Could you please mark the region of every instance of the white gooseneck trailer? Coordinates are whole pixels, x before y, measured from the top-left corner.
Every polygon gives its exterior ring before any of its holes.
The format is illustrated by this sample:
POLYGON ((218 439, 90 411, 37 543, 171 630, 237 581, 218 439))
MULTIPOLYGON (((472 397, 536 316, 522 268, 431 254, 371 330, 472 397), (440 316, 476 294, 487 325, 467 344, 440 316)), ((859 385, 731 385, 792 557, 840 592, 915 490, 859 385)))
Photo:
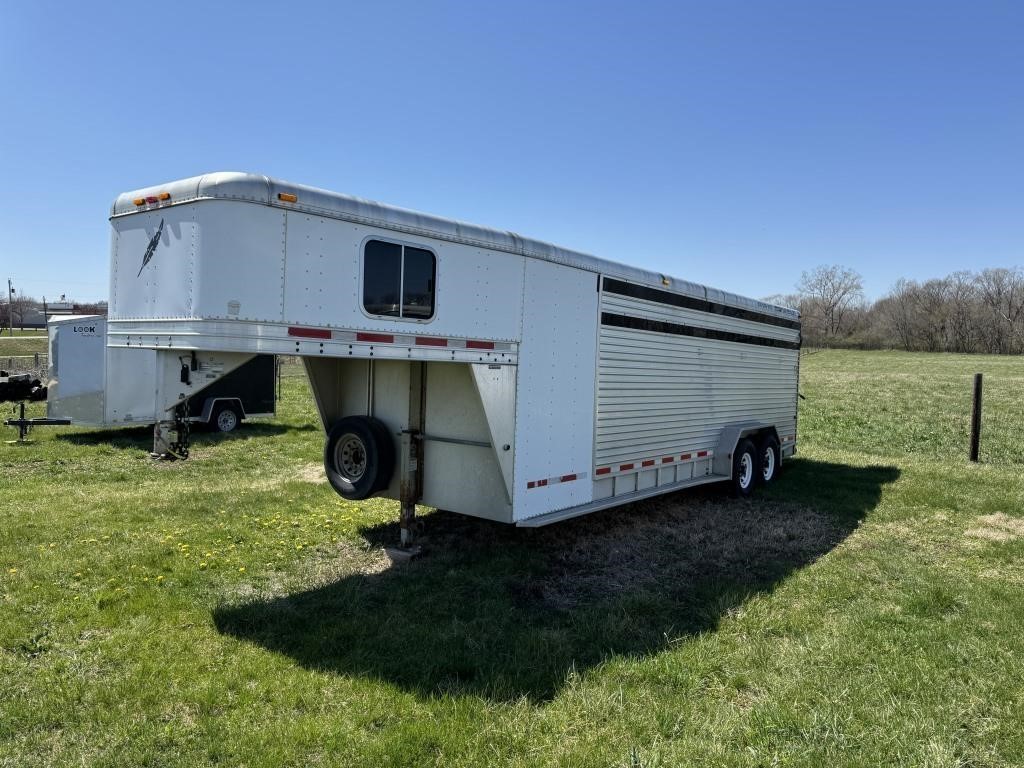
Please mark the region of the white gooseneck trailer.
POLYGON ((157 396, 169 441, 175 413, 202 388, 258 353, 302 356, 326 434, 325 465, 332 486, 347 499, 379 494, 402 501, 403 541, 417 503, 530 527, 702 483, 730 480, 741 494, 773 478, 783 458, 795 453, 800 329, 798 312, 502 232, 255 175, 219 172, 122 194, 113 205, 108 345, 123 350, 156 350, 157 396))

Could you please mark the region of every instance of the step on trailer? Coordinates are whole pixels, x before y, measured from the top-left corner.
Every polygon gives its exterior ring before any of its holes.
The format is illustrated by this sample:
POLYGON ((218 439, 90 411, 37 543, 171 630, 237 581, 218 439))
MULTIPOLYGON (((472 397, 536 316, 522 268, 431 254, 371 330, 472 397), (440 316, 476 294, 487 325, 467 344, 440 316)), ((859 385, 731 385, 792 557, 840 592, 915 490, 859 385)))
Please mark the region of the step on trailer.
POLYGON ((324 462, 331 485, 346 499, 361 499, 376 494, 401 501, 402 542, 408 545, 416 503, 528 527, 536 526, 696 485, 729 479, 741 495, 774 477, 783 459, 796 453, 800 313, 515 235, 248 173, 214 173, 121 194, 113 204, 108 346, 128 354, 154 353, 160 441, 174 442, 175 417, 201 382, 182 375, 183 360, 215 379, 258 354, 297 355, 303 360, 326 436, 324 462))

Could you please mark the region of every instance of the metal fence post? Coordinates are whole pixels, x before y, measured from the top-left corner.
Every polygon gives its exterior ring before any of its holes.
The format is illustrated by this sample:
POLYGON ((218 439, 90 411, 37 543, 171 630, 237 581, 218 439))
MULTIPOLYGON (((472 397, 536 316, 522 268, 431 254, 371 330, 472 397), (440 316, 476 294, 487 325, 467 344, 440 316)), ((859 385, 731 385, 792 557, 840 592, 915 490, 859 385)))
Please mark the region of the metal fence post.
POLYGON ((976 373, 974 378, 972 414, 971 421, 970 452, 970 461, 975 462, 979 462, 979 453, 981 422, 982 400, 982 373, 976 373))

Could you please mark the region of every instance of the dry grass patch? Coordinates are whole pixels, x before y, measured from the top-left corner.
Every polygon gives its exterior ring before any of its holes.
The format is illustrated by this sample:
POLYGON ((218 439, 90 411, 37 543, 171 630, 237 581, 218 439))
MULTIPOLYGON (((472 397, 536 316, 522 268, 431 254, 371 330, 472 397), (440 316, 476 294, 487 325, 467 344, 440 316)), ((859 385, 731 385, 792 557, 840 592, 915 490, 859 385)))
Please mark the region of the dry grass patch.
POLYGON ((976 526, 965 531, 965 536, 995 542, 1007 542, 1016 540, 1024 537, 1024 519, 1010 517, 1004 513, 999 512, 989 515, 981 516, 976 519, 976 526))

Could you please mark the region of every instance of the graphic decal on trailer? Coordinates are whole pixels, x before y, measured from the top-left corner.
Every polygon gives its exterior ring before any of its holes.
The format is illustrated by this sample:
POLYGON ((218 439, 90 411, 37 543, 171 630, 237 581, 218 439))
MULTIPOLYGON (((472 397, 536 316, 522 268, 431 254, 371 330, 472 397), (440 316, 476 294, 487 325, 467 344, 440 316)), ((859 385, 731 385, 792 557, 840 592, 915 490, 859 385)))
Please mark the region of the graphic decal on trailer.
POLYGON ((162 231, 164 227, 164 219, 161 219, 161 221, 156 232, 149 242, 143 257, 141 266, 137 276, 138 277, 151 259, 162 236, 162 231))

